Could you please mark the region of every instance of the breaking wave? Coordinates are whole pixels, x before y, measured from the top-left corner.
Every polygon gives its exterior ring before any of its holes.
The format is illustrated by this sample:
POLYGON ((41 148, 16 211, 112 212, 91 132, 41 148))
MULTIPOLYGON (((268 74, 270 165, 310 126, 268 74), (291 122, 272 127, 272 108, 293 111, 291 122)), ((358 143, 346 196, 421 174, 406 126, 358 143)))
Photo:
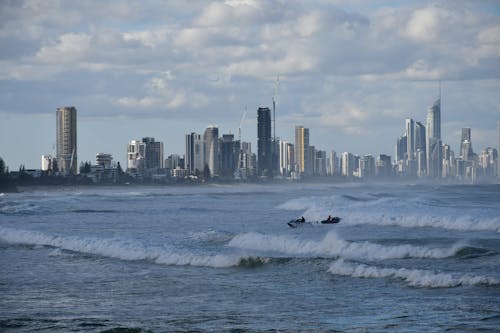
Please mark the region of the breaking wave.
POLYGON ((473 286, 478 285, 495 286, 500 284, 499 280, 492 277, 477 276, 470 274, 466 274, 460 275, 448 273, 438 273, 429 270, 411 269, 401 268, 397 269, 393 268, 384 268, 362 264, 347 263, 343 259, 339 259, 332 264, 328 270, 331 274, 361 278, 392 278, 401 279, 410 286, 415 287, 440 288, 445 288, 461 286, 473 286))
POLYGON ((16 244, 25 244, 41 246, 46 246, 56 248, 48 255, 53 256, 62 255, 64 251, 70 251, 113 258, 130 261, 136 261, 141 260, 150 261, 159 264, 184 266, 188 265, 193 266, 199 266, 219 268, 234 267, 253 267, 265 264, 269 262, 269 258, 225 254, 207 255, 203 255, 186 252, 180 252, 162 247, 150 247, 138 242, 115 239, 85 238, 70 236, 51 236, 38 232, 12 229, 8 228, 0 228, 0 239, 6 242, 16 244))
POLYGON ((266 235, 254 232, 237 235, 227 244, 232 247, 248 250, 267 251, 276 252, 290 255, 309 256, 332 257, 341 257, 349 259, 361 259, 373 261, 378 260, 405 258, 444 258, 454 256, 466 246, 463 244, 457 244, 449 248, 434 248, 422 246, 402 245, 387 246, 369 242, 368 241, 356 242, 347 241, 341 238, 335 233, 331 231, 322 240, 301 240, 288 236, 266 235))
POLYGON ((338 196, 306 197, 290 200, 278 206, 278 209, 297 211, 302 211, 301 215, 305 216, 309 220, 319 220, 331 214, 343 217, 342 224, 356 225, 365 224, 411 228, 430 227, 461 231, 491 231, 500 233, 500 218, 495 211, 482 209, 464 209, 460 207, 432 207, 431 203, 438 199, 407 198, 403 199, 389 196, 382 196, 377 199, 371 199, 368 195, 356 197, 346 195, 338 196))

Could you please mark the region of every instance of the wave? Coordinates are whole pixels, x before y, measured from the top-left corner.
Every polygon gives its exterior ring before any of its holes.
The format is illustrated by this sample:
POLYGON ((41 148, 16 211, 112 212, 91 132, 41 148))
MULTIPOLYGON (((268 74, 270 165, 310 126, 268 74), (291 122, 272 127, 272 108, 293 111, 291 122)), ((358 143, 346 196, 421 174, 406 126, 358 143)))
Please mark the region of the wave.
POLYGON ((492 277, 486 277, 469 274, 459 275, 448 273, 438 273, 429 270, 411 269, 401 268, 397 269, 393 268, 384 268, 362 264, 347 263, 343 259, 339 259, 332 264, 328 271, 333 274, 338 275, 355 277, 360 278, 394 278, 403 280, 409 285, 413 287, 444 288, 463 286, 474 286, 478 285, 495 286, 499 285, 500 281, 492 277))
POLYGON ((450 230, 465 231, 491 231, 500 233, 500 217, 480 218, 468 216, 452 217, 421 215, 417 216, 405 215, 394 216, 382 215, 351 214, 342 219, 344 223, 352 225, 369 224, 387 226, 397 226, 409 228, 426 227, 432 227, 450 230))
POLYGON ((244 256, 227 254, 207 255, 203 255, 186 252, 181 252, 162 247, 149 247, 139 242, 116 239, 105 239, 88 237, 62 236, 47 235, 39 232, 13 229, 7 228, 0 228, 0 239, 8 243, 44 246, 55 248, 49 255, 56 256, 63 254, 62 250, 113 258, 130 261, 137 261, 141 260, 150 261, 158 264, 182 266, 198 266, 218 268, 237 267, 253 267, 268 263, 270 259, 263 257, 244 256))
MULTIPOLYGON (((468 231, 490 231, 500 233, 500 218, 497 213, 492 215, 490 210, 452 208, 442 208, 436 209, 428 206, 424 208, 419 204, 423 199, 417 198, 402 200, 398 198, 386 196, 381 196, 374 200, 370 200, 366 197, 362 196, 355 197, 347 195, 340 196, 306 197, 289 200, 276 208, 286 210, 299 211, 309 220, 319 220, 328 215, 337 215, 343 218, 343 224, 357 225, 366 224, 389 226, 398 226, 408 228, 433 227, 449 230, 468 231), (399 212, 405 212, 404 216, 399 212)), ((429 199, 425 201, 434 201, 429 199)))
POLYGON ((28 203, 22 202, 0 202, 0 214, 11 215, 33 215, 39 213, 42 208, 35 204, 27 202, 28 203))
POLYGON ((302 240, 288 236, 265 235, 253 232, 241 234, 234 237, 228 244, 228 246, 247 250, 268 251, 282 253, 290 255, 334 257, 340 257, 350 259, 361 259, 373 261, 379 260, 409 258, 445 258, 454 256, 466 246, 463 244, 457 244, 449 248, 434 248, 422 246, 402 245, 387 246, 366 241, 360 242, 355 242, 347 241, 341 238, 334 232, 329 231, 324 238, 318 241, 308 240, 302 240))

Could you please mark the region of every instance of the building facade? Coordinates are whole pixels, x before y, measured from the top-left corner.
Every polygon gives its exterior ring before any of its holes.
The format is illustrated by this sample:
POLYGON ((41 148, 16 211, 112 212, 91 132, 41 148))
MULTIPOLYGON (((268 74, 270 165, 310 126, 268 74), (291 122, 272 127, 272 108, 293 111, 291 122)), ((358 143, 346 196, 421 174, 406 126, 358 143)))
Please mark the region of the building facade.
POLYGON ((295 171, 300 174, 309 175, 311 172, 311 168, 309 164, 309 153, 310 149, 309 142, 309 129, 302 126, 295 126, 295 162, 296 166, 295 171))
POLYGON ((218 126, 210 126, 206 127, 203 138, 204 144, 204 154, 205 160, 204 164, 209 167, 210 175, 212 177, 218 176, 219 172, 220 165, 219 156, 219 143, 218 126))
POLYGON ((427 176, 431 178, 440 178, 442 174, 442 152, 441 129, 441 100, 439 97, 432 106, 428 109, 426 129, 427 129, 426 138, 426 148, 427 176))
POLYGON ((69 175, 76 175, 78 170, 77 165, 77 111, 75 107, 70 106, 68 107, 61 107, 57 109, 56 114, 57 125, 56 126, 56 155, 58 170, 64 174, 69 175))
POLYGON ((273 156, 272 148, 271 125, 271 113, 270 109, 266 107, 264 108, 260 107, 257 111, 257 158, 258 168, 257 166, 259 176, 272 176, 273 156))

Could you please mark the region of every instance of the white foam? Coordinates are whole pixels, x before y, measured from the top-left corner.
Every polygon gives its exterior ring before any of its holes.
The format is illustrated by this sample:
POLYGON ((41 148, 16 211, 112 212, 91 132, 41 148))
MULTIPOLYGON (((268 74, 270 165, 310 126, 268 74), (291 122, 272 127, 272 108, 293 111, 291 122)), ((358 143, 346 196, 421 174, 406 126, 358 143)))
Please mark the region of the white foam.
POLYGON ((468 231, 491 231, 500 233, 500 217, 478 218, 469 216, 453 217, 448 216, 446 217, 441 216, 419 215, 392 216, 386 215, 372 215, 368 216, 365 214, 351 214, 343 219, 343 223, 354 225, 363 224, 370 224, 388 226, 398 226, 411 228, 420 227, 435 227, 449 230, 468 231))
POLYGON ((434 207, 420 204, 421 198, 402 200, 398 198, 386 197, 370 200, 361 197, 359 201, 347 199, 341 196, 326 196, 322 197, 306 197, 290 200, 278 206, 278 209, 297 211, 302 211, 301 215, 305 216, 309 220, 320 220, 331 214, 342 216, 342 225, 348 224, 353 225, 367 224, 389 226, 398 226, 408 228, 433 227, 449 230, 468 231, 491 231, 500 233, 500 217, 488 211, 475 209, 460 210, 460 208, 440 207, 434 207))
POLYGON ((235 236, 229 243, 229 246, 248 250, 271 251, 292 255, 313 256, 340 257, 352 259, 379 260, 401 258, 443 258, 453 256, 464 245, 458 244, 448 248, 432 248, 423 246, 403 245, 386 246, 365 241, 361 242, 353 242, 342 239, 334 232, 330 231, 322 240, 302 240, 289 236, 266 235, 258 233, 246 233, 235 236))
POLYGON ((162 247, 148 247, 139 242, 116 239, 105 239, 88 237, 60 236, 51 236, 39 232, 13 229, 0 227, 0 239, 8 243, 55 247, 56 249, 48 255, 55 256, 61 255, 60 250, 65 250, 96 255, 124 260, 148 260, 159 264, 174 265, 181 265, 202 266, 219 268, 226 267, 238 266, 242 260, 248 259, 250 257, 235 255, 202 255, 191 253, 185 253, 162 247))
POLYGON ((500 281, 492 277, 479 276, 468 274, 459 275, 448 273, 438 273, 429 270, 411 269, 401 268, 397 269, 393 268, 384 268, 362 264, 346 263, 343 259, 339 259, 332 264, 328 271, 333 274, 338 275, 355 277, 360 278, 394 278, 401 279, 411 286, 416 287, 441 288, 454 287, 465 285, 471 286, 478 285, 499 285, 500 281))

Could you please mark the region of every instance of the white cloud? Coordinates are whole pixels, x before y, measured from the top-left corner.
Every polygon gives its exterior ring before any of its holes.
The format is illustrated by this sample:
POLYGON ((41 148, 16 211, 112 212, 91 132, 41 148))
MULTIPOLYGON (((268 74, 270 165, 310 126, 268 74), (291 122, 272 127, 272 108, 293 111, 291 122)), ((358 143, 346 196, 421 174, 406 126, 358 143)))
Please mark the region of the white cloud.
MULTIPOLYGON (((474 2, 405 2, 381 6, 379 2, 323 0, 311 2, 271 0, 183 1, 141 1, 113 2, 90 1, 47 1, 6 2, 0 11, 0 109, 27 113, 54 109, 54 101, 80 102, 82 109, 101 109, 95 114, 110 115, 123 114, 128 117, 163 114, 185 120, 214 121, 225 118, 247 105, 250 110, 270 103, 276 76, 281 75, 279 103, 281 120, 290 126, 299 121, 317 126, 338 126, 339 132, 360 133, 364 130, 391 126, 410 112, 419 116, 432 101, 436 80, 460 83, 464 90, 452 98, 472 100, 467 109, 473 108, 490 120, 493 116, 483 110, 498 110, 498 81, 500 77, 500 20, 497 14, 487 14, 474 2), (92 95, 106 96, 97 102, 89 103, 92 95), (486 84, 485 80, 493 80, 496 84, 486 84), (480 95, 473 98, 471 91, 480 95), (474 83, 483 86, 471 88, 474 83)), ((456 101, 445 120, 466 117, 466 108, 456 101)), ((391 136, 399 135, 400 129, 396 128, 391 136)))

